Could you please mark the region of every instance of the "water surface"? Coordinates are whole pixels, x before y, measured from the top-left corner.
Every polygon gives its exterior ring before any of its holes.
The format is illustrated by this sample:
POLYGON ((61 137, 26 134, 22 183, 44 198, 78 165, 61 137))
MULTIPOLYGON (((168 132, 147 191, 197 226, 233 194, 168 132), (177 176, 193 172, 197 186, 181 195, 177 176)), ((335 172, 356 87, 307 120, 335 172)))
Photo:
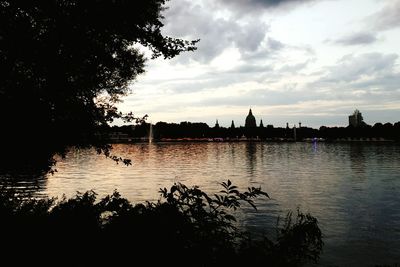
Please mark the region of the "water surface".
POLYGON ((247 207, 240 217, 242 226, 254 230, 270 230, 278 216, 284 216, 288 210, 294 210, 298 207, 305 212, 309 212, 319 220, 324 236, 325 245, 321 265, 328 266, 365 266, 400 263, 400 146, 392 144, 366 143, 359 144, 347 143, 330 144, 326 143, 210 143, 162 143, 123 145, 115 145, 113 153, 133 159, 133 166, 118 165, 90 150, 74 150, 57 164, 58 173, 28 182, 24 179, 14 182, 16 187, 29 188, 39 194, 45 194, 50 196, 73 195, 78 191, 95 190, 100 196, 111 193, 115 188, 125 197, 136 203, 159 198, 158 188, 171 186, 175 182, 181 182, 187 185, 197 185, 207 192, 212 193, 220 190, 219 183, 229 179, 243 190, 250 186, 260 186, 271 195, 271 200, 264 199, 257 202, 259 208, 257 212, 247 207))

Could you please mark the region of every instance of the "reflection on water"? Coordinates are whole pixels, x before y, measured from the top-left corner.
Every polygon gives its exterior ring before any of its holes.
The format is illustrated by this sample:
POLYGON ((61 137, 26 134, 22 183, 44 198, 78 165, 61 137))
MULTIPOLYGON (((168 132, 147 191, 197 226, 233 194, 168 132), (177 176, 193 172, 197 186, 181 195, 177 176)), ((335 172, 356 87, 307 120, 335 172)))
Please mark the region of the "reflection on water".
POLYGON ((46 193, 44 191, 46 187, 46 183, 47 179, 45 173, 40 174, 36 173, 17 173, 19 174, 0 173, 0 187, 7 190, 12 190, 16 193, 20 195, 31 196, 46 196, 46 193))
POLYGON ((366 177, 366 168, 365 163, 366 165, 366 160, 364 150, 364 146, 358 144, 354 144, 350 145, 350 154, 349 152, 350 159, 350 163, 353 175, 352 175, 354 179, 365 179, 366 177))
POLYGON ((248 173, 250 174, 250 178, 253 177, 256 170, 257 164, 256 160, 257 154, 257 149, 258 147, 256 143, 250 142, 245 144, 246 148, 246 153, 245 151, 247 162, 247 164, 246 165, 248 169, 248 173))
POLYGON ((89 150, 74 150, 57 165, 58 173, 35 179, 22 178, 17 180, 2 178, 2 183, 52 196, 73 195, 77 191, 95 190, 100 195, 110 194, 115 188, 135 203, 158 199, 158 188, 167 187, 178 181, 191 185, 198 185, 207 192, 211 193, 220 190, 219 183, 227 179, 231 180, 242 189, 252 186, 260 186, 269 193, 272 199, 258 201, 259 212, 247 208, 241 216, 241 225, 246 228, 270 230, 266 225, 273 225, 278 215, 284 215, 287 210, 300 207, 302 211, 310 212, 319 219, 325 238, 324 254, 320 264, 354 266, 400 262, 400 156, 400 146, 391 144, 364 144, 284 143, 280 144, 268 143, 242 143, 163 143, 124 145, 115 145, 116 154, 133 159, 133 166, 117 165, 89 150))

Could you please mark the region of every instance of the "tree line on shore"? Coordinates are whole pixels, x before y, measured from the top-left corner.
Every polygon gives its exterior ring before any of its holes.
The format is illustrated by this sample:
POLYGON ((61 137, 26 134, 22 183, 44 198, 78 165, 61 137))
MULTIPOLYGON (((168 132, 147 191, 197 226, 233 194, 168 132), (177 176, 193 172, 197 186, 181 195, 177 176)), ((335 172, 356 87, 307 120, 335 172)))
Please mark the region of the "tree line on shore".
MULTIPOLYGON (((302 139, 322 138, 328 140, 344 139, 353 140, 365 140, 369 139, 380 140, 387 140, 400 141, 400 122, 393 123, 375 123, 373 126, 365 124, 358 127, 349 126, 345 127, 330 127, 322 126, 318 129, 303 126, 298 128, 280 127, 276 128, 271 125, 264 127, 211 127, 205 123, 195 123, 189 122, 173 123, 159 122, 152 126, 153 138, 156 139, 171 138, 169 139, 188 138, 198 139, 205 138, 222 138, 226 139, 255 138, 263 140, 271 139, 304 140, 302 139)), ((131 125, 107 127, 102 129, 103 132, 110 133, 121 133, 130 138, 148 138, 150 133, 150 124, 144 122, 138 125, 131 125)))

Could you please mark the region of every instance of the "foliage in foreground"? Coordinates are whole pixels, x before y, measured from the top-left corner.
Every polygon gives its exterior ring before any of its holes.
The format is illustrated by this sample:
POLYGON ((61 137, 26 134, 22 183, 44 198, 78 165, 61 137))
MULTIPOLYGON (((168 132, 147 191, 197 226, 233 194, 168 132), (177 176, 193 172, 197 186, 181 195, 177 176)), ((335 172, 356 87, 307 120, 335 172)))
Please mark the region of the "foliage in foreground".
POLYGON ((0 202, 1 228, 3 244, 7 244, 8 249, 0 251, 6 257, 16 253, 25 257, 14 257, 12 261, 34 261, 45 262, 54 257, 66 263, 82 265, 126 263, 134 264, 141 262, 150 265, 158 264, 184 266, 246 265, 260 264, 270 266, 300 266, 307 262, 317 262, 323 246, 322 237, 316 218, 298 211, 296 215, 289 213, 283 223, 277 224, 277 236, 273 239, 264 236, 262 240, 252 238, 250 234, 236 228, 234 213, 244 202, 256 208, 254 201, 259 196, 269 196, 259 188, 252 187, 242 193, 229 181, 222 183, 223 191, 210 197, 196 186, 190 188, 180 183, 175 184, 169 189, 160 189, 161 197, 158 202, 133 205, 116 191, 112 194, 96 202, 96 193, 92 191, 77 194, 74 198, 61 200, 24 198, 4 189, 0 192, 0 202))

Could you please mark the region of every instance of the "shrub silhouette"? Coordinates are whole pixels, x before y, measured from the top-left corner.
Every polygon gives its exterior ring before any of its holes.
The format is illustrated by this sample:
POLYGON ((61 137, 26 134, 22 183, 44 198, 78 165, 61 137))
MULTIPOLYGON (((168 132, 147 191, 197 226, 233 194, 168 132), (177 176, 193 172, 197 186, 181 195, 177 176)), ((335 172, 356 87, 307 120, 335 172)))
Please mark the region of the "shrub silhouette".
POLYGON ((316 218, 298 211, 295 217, 291 212, 277 227, 277 237, 272 239, 265 236, 261 239, 257 239, 236 227, 234 212, 244 204, 248 204, 256 208, 254 200, 260 196, 270 197, 260 188, 249 187, 246 192, 241 192, 229 181, 221 183, 223 190, 211 197, 196 186, 190 187, 177 182, 169 189, 160 189, 161 197, 159 201, 133 205, 116 191, 96 202, 96 193, 92 191, 81 193, 70 199, 63 199, 57 203, 55 199, 43 199, 25 198, 11 191, 1 190, 0 197, 1 228, 4 243, 10 245, 3 252, 5 256, 16 252, 13 248, 19 244, 34 244, 30 246, 19 246, 17 253, 27 255, 30 263, 35 259, 42 263, 54 257, 72 265, 91 265, 98 264, 127 265, 125 263, 150 265, 159 264, 181 266, 231 266, 260 264, 271 266, 299 266, 308 262, 317 262, 322 249, 322 236, 316 218), (45 247, 47 257, 39 257, 45 247))

